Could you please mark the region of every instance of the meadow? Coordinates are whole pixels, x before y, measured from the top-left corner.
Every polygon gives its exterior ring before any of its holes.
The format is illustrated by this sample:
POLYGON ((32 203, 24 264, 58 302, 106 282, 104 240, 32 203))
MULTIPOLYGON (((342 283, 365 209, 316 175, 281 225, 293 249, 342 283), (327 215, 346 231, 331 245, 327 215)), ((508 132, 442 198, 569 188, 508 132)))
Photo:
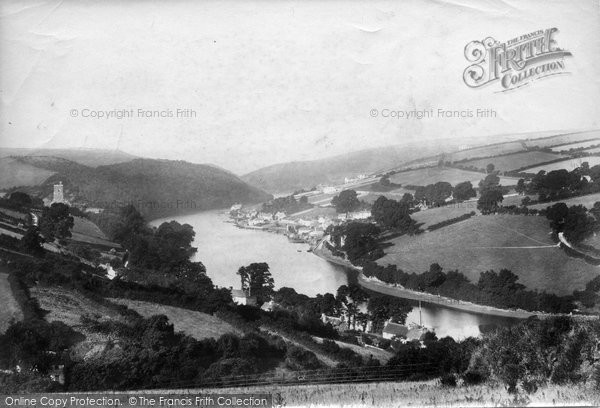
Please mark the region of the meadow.
POLYGON ((509 142, 498 144, 490 145, 468 149, 463 150, 449 154, 447 156, 444 161, 449 160, 454 162, 469 159, 492 157, 504 154, 520 152, 525 150, 524 145, 520 142, 517 141, 513 142, 509 142))
POLYGON ((588 140, 600 137, 600 130, 593 130, 591 131, 577 132, 565 134, 542 138, 528 140, 525 142, 528 147, 537 147, 541 148, 548 147, 553 147, 557 146, 570 144, 588 140))
MULTIPOLYGON (((397 173, 390 177, 390 181, 397 184, 408 185, 417 185, 422 186, 443 181, 455 185, 461 182, 470 181, 476 187, 481 179, 485 178, 485 174, 478 172, 446 167, 432 167, 397 173)), ((518 178, 501 177, 501 185, 516 185, 518 178)))
POLYGON ((595 193, 597 194, 592 194, 560 200, 555 202, 542 203, 528 206, 528 208, 536 209, 540 210, 548 207, 553 205, 558 202, 563 202, 569 206, 578 205, 582 205, 589 209, 591 209, 596 202, 600 202, 600 193, 595 193))
POLYGON ((550 150, 557 152, 564 151, 568 151, 572 149, 584 149, 589 147, 594 146, 600 145, 600 139, 592 139, 592 140, 581 142, 574 143, 566 145, 562 145, 554 147, 550 150))
POLYGON ((538 166, 528 168, 524 171, 528 173, 537 173, 542 170, 549 172, 554 170, 565 169, 571 171, 576 168, 581 166, 583 162, 588 162, 589 166, 592 167, 600 164, 600 156, 589 156, 591 157, 586 157, 569 159, 553 163, 545 164, 538 166))
POLYGON ((227 333, 242 334, 239 330, 219 318, 206 313, 148 302, 125 299, 109 299, 114 303, 124 305, 147 318, 152 316, 161 314, 166 315, 174 326, 175 331, 181 331, 199 340, 206 338, 213 338, 217 339, 222 335, 227 333))
POLYGON ((436 208, 431 208, 426 210, 422 210, 410 215, 418 224, 422 224, 420 228, 425 229, 430 226, 447 220, 459 217, 465 214, 468 214, 473 211, 480 213, 477 209, 477 203, 474 201, 458 203, 436 208))
POLYGON ((432 263, 439 263, 446 271, 459 270, 473 282, 477 282, 482 271, 508 269, 519 276, 519 282, 529 288, 564 295, 570 294, 576 289, 583 289, 585 284, 598 275, 597 268, 579 259, 569 257, 552 241, 548 221, 544 216, 490 215, 478 216, 432 231, 413 236, 401 236, 390 241, 393 246, 385 248, 386 255, 377 262, 383 265, 394 264, 406 272, 422 273, 427 270, 432 263))
POLYGON ((501 171, 501 172, 515 170, 528 166, 532 166, 538 163, 542 163, 563 158, 569 158, 567 156, 539 151, 530 151, 507 155, 481 159, 472 160, 461 163, 461 166, 473 166, 479 169, 486 169, 486 166, 491 163, 495 166, 495 169, 501 171))
POLYGON ((597 147, 593 148, 584 150, 584 152, 591 154, 600 153, 600 147, 597 147))
POLYGON ((600 393, 590 384, 541 386, 535 393, 529 395, 519 404, 515 404, 514 397, 507 392, 504 386, 490 382, 479 385, 451 387, 441 386, 439 379, 429 381, 362 383, 286 386, 266 385, 266 386, 192 390, 182 390, 186 393, 265 393, 273 395, 274 405, 289 407, 342 407, 347 408, 371 406, 384 407, 405 407, 409 406, 430 407, 488 407, 523 405, 527 403, 534 406, 600 405, 600 393))
POLYGON ((0 333, 4 333, 12 320, 18 321, 23 318, 23 314, 17 302, 12 293, 8 279, 8 272, 5 266, 0 266, 0 299, 2 299, 2 307, 0 311, 0 333))
POLYGON ((119 248, 120 245, 110 241, 106 235, 102 232, 98 226, 91 221, 85 218, 76 216, 74 219, 74 225, 72 231, 72 240, 92 244, 96 244, 113 248, 119 248))

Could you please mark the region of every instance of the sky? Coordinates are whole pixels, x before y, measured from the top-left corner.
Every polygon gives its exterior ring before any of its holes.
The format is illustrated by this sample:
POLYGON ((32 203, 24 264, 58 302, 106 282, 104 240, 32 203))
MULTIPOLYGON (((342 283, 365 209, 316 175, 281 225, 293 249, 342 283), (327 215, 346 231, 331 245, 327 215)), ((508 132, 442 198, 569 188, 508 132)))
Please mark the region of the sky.
POLYGON ((496 141, 496 135, 534 132, 600 129, 600 3, 596 0, 563 1, 419 0, 397 1, 336 0, 272 1, 263 0, 187 1, 1 1, 0 7, 0 147, 102 148, 122 150, 136 155, 216 164, 240 175, 274 163, 320 158, 365 148, 414 143, 437 143, 446 138, 463 138, 483 143, 496 141), (464 55, 466 43, 490 37, 503 42, 524 34, 553 27, 560 29, 554 36, 559 46, 573 54, 564 60, 566 74, 548 77, 505 93, 498 82, 479 88, 467 87, 462 73, 469 64, 464 55), (495 117, 437 117, 438 111, 495 110, 495 117), (394 118, 390 112, 434 109, 435 118, 394 118))

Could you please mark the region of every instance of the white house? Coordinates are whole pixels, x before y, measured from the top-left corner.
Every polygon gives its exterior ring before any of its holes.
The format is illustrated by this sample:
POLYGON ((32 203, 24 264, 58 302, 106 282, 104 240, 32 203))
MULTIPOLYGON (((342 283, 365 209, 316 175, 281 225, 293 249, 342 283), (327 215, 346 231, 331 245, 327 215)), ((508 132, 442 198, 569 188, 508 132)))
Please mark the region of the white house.
POLYGON ((252 296, 249 296, 244 290, 236 289, 231 289, 231 293, 232 299, 234 303, 240 305, 244 305, 255 306, 257 303, 256 297, 252 296))
POLYGON ((353 212, 349 214, 349 216, 351 219, 358 220, 366 219, 370 217, 371 217, 371 211, 369 210, 363 210, 361 211, 353 212))
POLYGON ((326 186, 322 188, 322 192, 325 194, 332 194, 337 192, 339 190, 335 187, 331 186, 326 186))

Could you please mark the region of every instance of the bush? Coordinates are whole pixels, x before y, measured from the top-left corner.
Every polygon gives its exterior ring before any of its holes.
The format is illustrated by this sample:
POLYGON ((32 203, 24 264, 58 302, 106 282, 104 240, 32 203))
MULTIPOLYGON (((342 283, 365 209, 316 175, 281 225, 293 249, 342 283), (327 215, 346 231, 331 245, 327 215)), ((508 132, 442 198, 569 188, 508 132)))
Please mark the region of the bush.
POLYGON ((457 383, 456 378, 454 374, 446 374, 441 377, 440 382, 442 386, 449 387, 456 387, 457 383))
POLYGON ((476 371, 472 371, 470 370, 465 372, 462 376, 463 381, 465 385, 477 385, 483 383, 486 379, 485 375, 480 372, 476 371))

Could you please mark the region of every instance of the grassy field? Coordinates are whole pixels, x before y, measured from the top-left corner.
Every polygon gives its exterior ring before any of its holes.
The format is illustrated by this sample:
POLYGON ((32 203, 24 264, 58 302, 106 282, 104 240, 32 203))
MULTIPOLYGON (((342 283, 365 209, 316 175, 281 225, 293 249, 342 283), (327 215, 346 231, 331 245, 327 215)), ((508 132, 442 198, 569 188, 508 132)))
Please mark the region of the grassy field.
POLYGON ((492 269, 496 271, 505 268, 519 276, 519 282, 531 289, 543 290, 562 295, 571 294, 574 289, 582 289, 586 283, 598 275, 598 268, 590 265, 578 259, 568 257, 550 238, 548 220, 543 217, 530 216, 497 215, 495 216, 479 216, 433 231, 414 236, 402 236, 390 241, 395 245, 385 249, 386 255, 378 261, 381 265, 394 264, 405 271, 420 273, 426 271, 432 263, 439 263, 446 271, 457 269, 474 282, 478 280, 481 272, 492 269))
POLYGON ((86 218, 75 216, 74 219, 74 224, 72 232, 78 233, 83 235, 87 235, 87 236, 99 238, 103 240, 108 240, 105 234, 100 230, 98 226, 86 218))
POLYGON ((96 316, 105 319, 121 319, 120 315, 112 309, 95 302, 79 293, 74 291, 56 287, 38 287, 31 288, 31 294, 38 299, 41 308, 49 312, 44 318, 48 321, 60 321, 78 330, 83 330, 80 319, 82 315, 96 316))
POLYGON ((420 227, 424 229, 434 224, 464 215, 474 211, 478 213, 476 202, 465 202, 463 203, 459 203, 442 207, 428 209, 426 210, 422 210, 411 215, 411 216, 418 224, 422 224, 420 227))
POLYGON ((592 154, 599 153, 600 153, 600 147, 594 147, 596 148, 586 149, 585 152, 588 153, 592 154))
POLYGON ((292 219, 312 219, 320 217, 318 216, 333 217, 337 216, 335 208, 331 207, 314 207, 312 209, 295 214, 290 217, 292 219))
MULTIPOLYGON (((404 185, 427 185, 442 181, 448 182, 454 186, 460 182, 469 181, 476 187, 481 179, 485 178, 485 174, 477 172, 445 167, 434 167, 415 170, 398 173, 390 177, 391 182, 404 185)), ((518 178, 501 177, 501 185, 516 185, 518 178)))
POLYGON ((0 334, 4 333, 13 319, 17 321, 21 320, 23 316, 22 312, 17 302, 13 296, 8 280, 8 275, 5 266, 0 266, 0 297, 2 300, 2 308, 0 311, 0 334))
POLYGON ((360 200, 364 201, 371 204, 375 202, 382 195, 388 198, 388 199, 401 200, 404 194, 407 193, 414 194, 414 190, 408 190, 403 188, 399 188, 388 192, 369 192, 368 194, 361 197, 360 200))
POLYGON ((72 232, 72 240, 92 244, 96 244, 119 249, 120 245, 109 240, 96 224, 85 218, 81 217, 74 217, 74 226, 72 232))
POLYGON ((592 130, 594 131, 589 131, 565 134, 549 137, 529 140, 525 142, 528 147, 536 146, 541 148, 548 147, 552 147, 561 145, 565 145, 575 143, 594 138, 600 138, 600 130, 592 130))
POLYGON ((0 158, 0 188, 7 188, 19 186, 32 186, 39 185, 55 173, 44 169, 41 169, 31 165, 23 163, 9 157, 0 158))
POLYGON ((562 145, 554 147, 550 150, 557 152, 563 151, 567 151, 573 149, 584 149, 592 146, 596 146, 600 144, 600 139, 594 139, 587 141, 574 143, 566 145, 562 145))
POLYGON ((181 331, 197 339, 212 338, 218 339, 221 335, 228 333, 233 333, 240 334, 241 332, 226 322, 214 316, 208 314, 190 310, 147 302, 124 299, 110 299, 112 302, 125 305, 145 317, 161 314, 166 315, 173 324, 176 331, 181 331))
POLYGON ((594 203, 600 201, 600 192, 595 194, 585 195, 584 196, 576 197, 565 199, 555 202, 551 202, 532 205, 527 208, 539 209, 543 209, 554 204, 558 202, 563 202, 569 206, 578 205, 583 205, 589 209, 593 207, 594 203))
POLYGON ((547 164, 542 165, 530 168, 523 170, 528 173, 536 173, 542 170, 547 172, 555 170, 564 169, 571 171, 578 167, 580 167, 583 162, 588 162, 590 167, 600 164, 600 156, 592 156, 588 157, 569 159, 558 162, 547 164))
POLYGON ((490 157, 510 153, 523 151, 526 149, 521 142, 514 141, 516 142, 509 142, 493 145, 484 146, 460 151, 449 154, 444 160, 458 161, 468 159, 472 159, 490 157))
POLYGON ((469 161, 461 163, 460 164, 464 166, 473 166, 479 169, 485 169, 488 164, 490 163, 494 164, 496 170, 505 171, 515 170, 527 166, 534 165, 538 163, 542 163, 562 158, 568 158, 568 156, 538 151, 532 151, 528 152, 523 152, 507 155, 469 161))
MULTIPOLYGON (((275 405, 290 407, 342 407, 347 408, 371 406, 382 407, 406 407, 410 406, 427 407, 453 407, 514 406, 514 399, 503 386, 490 383, 474 386, 442 387, 438 380, 415 382, 395 382, 284 386, 268 386, 191 390, 184 390, 183 392, 198 393, 229 393, 233 394, 248 393, 256 394, 265 393, 273 395, 275 405)), ((593 388, 593 384, 581 385, 559 385, 541 387, 527 398, 532 406, 552 406, 585 405, 598 406, 600 402, 600 392, 593 388)))

